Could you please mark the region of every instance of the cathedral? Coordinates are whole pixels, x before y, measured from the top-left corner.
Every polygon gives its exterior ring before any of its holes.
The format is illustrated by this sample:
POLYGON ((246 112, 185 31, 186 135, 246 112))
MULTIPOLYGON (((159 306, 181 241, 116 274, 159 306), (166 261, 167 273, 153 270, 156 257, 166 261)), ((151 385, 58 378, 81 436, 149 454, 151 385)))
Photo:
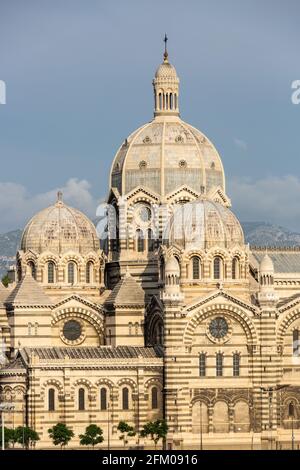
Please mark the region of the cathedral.
MULTIPOLYGON (((16 280, 7 289, 0 283, 0 339, 2 346, 0 365, 0 401, 13 404, 13 411, 4 414, 7 427, 27 425, 36 430, 40 438, 36 447, 44 449, 53 447, 47 430, 61 421, 72 429, 75 436, 68 447, 79 448, 79 437, 90 423, 95 423, 103 429, 104 441, 99 447, 120 448, 118 422, 124 420, 140 431, 147 422, 165 418, 168 428, 165 449, 279 449, 300 446, 300 248, 251 248, 245 242, 242 227, 231 209, 231 202, 226 192, 225 177, 222 161, 213 143, 200 131, 181 119, 179 111, 179 78, 165 48, 163 62, 157 69, 153 80, 154 100, 154 118, 127 137, 117 151, 111 167, 105 224, 102 232, 80 211, 67 205, 60 192, 53 204, 34 215, 25 228, 16 257, 16 280)), ((137 434, 128 445, 149 448, 152 443, 137 434)))

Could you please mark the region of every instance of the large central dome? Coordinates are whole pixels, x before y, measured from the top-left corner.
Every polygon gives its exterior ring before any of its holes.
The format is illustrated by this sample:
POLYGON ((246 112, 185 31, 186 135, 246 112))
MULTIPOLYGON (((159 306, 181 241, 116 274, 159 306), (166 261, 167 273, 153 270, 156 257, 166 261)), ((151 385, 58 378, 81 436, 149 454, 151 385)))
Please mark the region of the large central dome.
POLYGON ((189 124, 185 123, 179 116, 179 80, 174 66, 169 63, 167 51, 165 53, 163 63, 158 67, 153 82, 155 103, 153 120, 139 128, 127 138, 117 152, 111 170, 111 187, 117 188, 121 196, 140 186, 155 193, 162 199, 170 195, 183 186, 187 187, 198 195, 211 196, 215 190, 220 189, 225 193, 225 180, 223 166, 219 155, 215 147, 204 134, 189 124))

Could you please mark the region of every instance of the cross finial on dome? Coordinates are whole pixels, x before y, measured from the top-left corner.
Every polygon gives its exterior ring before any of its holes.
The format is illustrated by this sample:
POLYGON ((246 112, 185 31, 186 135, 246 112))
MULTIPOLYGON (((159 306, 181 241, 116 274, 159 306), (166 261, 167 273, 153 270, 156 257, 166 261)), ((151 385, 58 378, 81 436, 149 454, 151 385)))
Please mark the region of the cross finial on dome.
POLYGON ((57 202, 62 202, 62 199, 63 195, 62 191, 58 191, 57 194, 57 202))
POLYGON ((165 32, 164 41, 165 45, 164 58, 164 62, 168 62, 168 58, 167 45, 168 38, 166 33, 165 32))

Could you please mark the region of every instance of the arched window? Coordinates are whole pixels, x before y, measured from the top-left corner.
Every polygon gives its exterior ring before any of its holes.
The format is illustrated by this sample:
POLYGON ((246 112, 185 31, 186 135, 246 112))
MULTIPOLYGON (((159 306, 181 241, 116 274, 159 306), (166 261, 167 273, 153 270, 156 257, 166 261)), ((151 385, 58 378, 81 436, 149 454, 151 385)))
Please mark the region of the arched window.
POLYGON ((107 389, 105 388, 101 388, 100 393, 100 409, 102 410, 106 410, 107 408, 107 389))
POLYGON ((38 331, 38 324, 39 323, 35 322, 34 327, 34 333, 37 337, 38 331))
POLYGON ((288 406, 288 413, 289 417, 295 417, 295 413, 294 406, 293 402, 290 402, 288 406))
POLYGON ((86 283, 92 283, 93 281, 93 279, 94 265, 92 261, 89 261, 86 266, 86 283))
POLYGON ((137 321, 135 324, 135 335, 137 336, 138 335, 139 325, 137 321))
POLYGON ((85 390, 84 388, 80 388, 78 391, 78 408, 80 411, 85 410, 85 390))
POLYGON ((240 355, 237 353, 236 352, 233 356, 233 376, 237 377, 240 376, 240 355))
POLYGON ((55 409, 55 390, 52 388, 51 387, 48 391, 48 411, 54 411, 55 409))
POLYGON ((157 387, 153 387, 151 390, 151 408, 153 409, 157 409, 158 407, 158 391, 157 387))
POLYGON ((239 259, 236 257, 234 257, 232 261, 232 279, 238 279, 239 275, 239 259))
POLYGON ((162 95, 163 94, 159 93, 159 108, 161 111, 162 107, 162 95))
POLYGON ((70 284, 74 284, 75 280, 75 263, 73 262, 69 262, 68 265, 68 283, 70 284))
POLYGON ((149 228, 147 232, 148 240, 148 251, 150 252, 154 251, 155 247, 155 240, 153 236, 153 231, 150 229, 149 228))
POLYGON ((293 332, 293 356, 297 356, 296 357, 300 355, 299 340, 299 331, 298 329, 294 329, 293 332))
POLYGON ((173 95, 171 92, 169 96, 170 96, 170 110, 174 109, 173 108, 173 95))
POLYGON ((203 353, 202 352, 199 356, 199 376, 206 376, 206 355, 203 353))
POLYGON ((200 259, 196 256, 195 255, 192 259, 192 269, 193 279, 200 279, 200 259))
POLYGON ((36 278, 36 267, 34 262, 33 261, 29 261, 28 264, 28 266, 30 270, 31 275, 35 280, 36 278))
POLYGON ((213 267, 214 280, 215 279, 221 279, 222 273, 222 259, 218 256, 214 258, 213 267))
POLYGON ((144 239, 142 230, 138 229, 136 232, 137 242, 137 251, 140 252, 144 252, 144 239))
POLYGON ((55 274, 55 265, 53 261, 49 261, 48 264, 48 283, 54 283, 55 279, 54 280, 55 274))
POLYGON ((223 376, 223 357, 222 353, 217 353, 216 358, 216 376, 219 377, 223 376))
POLYGON ((129 408, 129 391, 127 387, 124 387, 122 390, 122 409, 124 410, 128 410, 129 408))
POLYGON ((32 332, 32 325, 29 321, 28 326, 28 336, 31 336, 32 332))

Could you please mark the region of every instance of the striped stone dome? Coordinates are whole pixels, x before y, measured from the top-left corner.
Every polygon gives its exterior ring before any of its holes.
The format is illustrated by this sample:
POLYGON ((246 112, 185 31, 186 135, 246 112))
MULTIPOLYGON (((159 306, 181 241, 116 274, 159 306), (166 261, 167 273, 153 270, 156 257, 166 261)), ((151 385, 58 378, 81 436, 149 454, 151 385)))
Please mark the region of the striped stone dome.
POLYGON ((164 238, 170 245, 176 245, 188 250, 207 249, 216 246, 224 248, 231 248, 244 245, 244 237, 242 228, 238 220, 231 210, 219 203, 206 199, 199 199, 189 203, 182 205, 175 211, 165 229, 164 238))
POLYGON ((23 233, 21 240, 21 250, 26 251, 31 250, 38 254, 47 251, 58 254, 61 254, 70 250, 75 251, 79 251, 82 255, 99 249, 99 242, 94 225, 83 213, 76 209, 69 207, 63 202, 61 193, 59 193, 57 201, 55 204, 37 213, 28 223, 23 233))

